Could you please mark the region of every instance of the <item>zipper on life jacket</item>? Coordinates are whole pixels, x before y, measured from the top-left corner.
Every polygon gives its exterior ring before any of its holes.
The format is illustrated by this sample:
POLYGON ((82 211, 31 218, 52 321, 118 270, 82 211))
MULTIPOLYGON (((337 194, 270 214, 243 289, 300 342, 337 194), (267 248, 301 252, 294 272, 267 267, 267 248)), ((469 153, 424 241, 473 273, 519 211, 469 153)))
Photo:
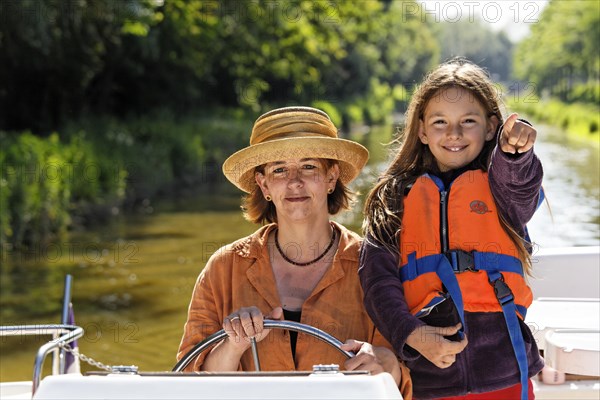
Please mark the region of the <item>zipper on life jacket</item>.
MULTIPOLYGON (((440 191, 440 230, 441 250, 442 254, 446 254, 449 250, 449 238, 448 215, 448 198, 450 189, 440 191)), ((471 383, 469 377, 470 366, 465 352, 460 355, 457 355, 457 360, 461 365, 461 369, 463 372, 464 383, 467 393, 471 393, 471 383)))
POLYGON ((440 229, 441 251, 442 253, 446 253, 449 249, 448 236, 448 197, 449 191, 443 190, 440 193, 440 229))

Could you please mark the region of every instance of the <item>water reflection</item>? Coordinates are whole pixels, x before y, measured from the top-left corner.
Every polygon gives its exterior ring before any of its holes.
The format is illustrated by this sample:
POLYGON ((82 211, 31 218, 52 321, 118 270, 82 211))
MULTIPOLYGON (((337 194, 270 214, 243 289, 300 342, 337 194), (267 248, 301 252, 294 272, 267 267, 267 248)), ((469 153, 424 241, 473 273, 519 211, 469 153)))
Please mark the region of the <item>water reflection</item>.
POLYGON ((568 142, 558 129, 551 127, 543 127, 538 130, 546 135, 536 145, 536 151, 542 160, 545 172, 544 181, 544 187, 548 201, 538 211, 529 225, 532 239, 541 247, 580 246, 596 246, 600 244, 600 163, 598 146, 576 141, 568 142))
MULTIPOLYGON (((73 301, 75 305, 77 323, 87 331, 79 345, 82 352, 107 364, 135 364, 145 371, 170 370, 173 366, 192 290, 197 276, 212 253, 222 246, 254 231, 256 226, 244 221, 239 210, 240 195, 225 183, 224 195, 209 194, 149 205, 153 209, 146 215, 120 217, 107 226, 90 232, 74 233, 63 242, 33 251, 28 255, 3 255, 0 272, 0 321, 3 325, 59 322, 63 282, 66 272, 74 276, 73 301)), ((530 225, 531 236, 540 246, 598 245, 600 238, 600 185, 598 148, 588 144, 566 143, 558 131, 547 127, 539 127, 540 139, 535 147, 545 166, 544 184, 552 211, 552 219, 546 206, 542 206, 530 225)), ((20 338, 3 338, 0 344, 1 359, 12 361, 0 363, 0 380, 30 380, 34 350, 41 343, 20 338)), ((380 144, 389 142, 393 128, 375 128, 367 135, 356 139, 364 139, 371 150, 371 162, 355 183, 364 196, 386 163, 388 153, 380 144)), ((357 204, 354 211, 335 218, 351 228, 360 231, 362 204, 357 204)), ((95 369, 82 365, 83 371, 95 369)))

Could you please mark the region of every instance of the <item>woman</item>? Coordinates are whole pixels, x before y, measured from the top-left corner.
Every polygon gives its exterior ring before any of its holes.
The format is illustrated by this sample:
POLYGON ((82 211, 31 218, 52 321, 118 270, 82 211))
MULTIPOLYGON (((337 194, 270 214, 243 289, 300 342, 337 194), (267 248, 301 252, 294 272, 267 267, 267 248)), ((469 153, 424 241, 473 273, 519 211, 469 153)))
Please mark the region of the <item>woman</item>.
POLYGON ((257 346, 262 370, 312 370, 313 364, 336 363, 348 370, 367 370, 372 373, 389 372, 400 385, 405 398, 410 397, 410 381, 407 373, 401 374, 400 366, 389 345, 374 327, 362 305, 362 292, 357 273, 360 238, 339 224, 331 221, 328 217, 350 207, 351 193, 345 186, 356 177, 368 159, 368 151, 358 143, 338 138, 336 129, 326 113, 309 107, 289 107, 271 111, 258 118, 253 127, 249 146, 227 158, 223 166, 224 173, 231 182, 246 193, 243 209, 246 219, 256 223, 268 223, 253 234, 221 248, 211 257, 196 283, 178 355, 178 360, 202 339, 223 328, 229 336, 210 351, 200 355, 190 367, 194 370, 221 371, 254 370, 249 339, 254 336, 261 343, 257 346), (263 319, 267 318, 294 320, 319 328, 344 341, 343 350, 358 352, 348 361, 334 348, 306 335, 279 330, 263 330, 263 319))

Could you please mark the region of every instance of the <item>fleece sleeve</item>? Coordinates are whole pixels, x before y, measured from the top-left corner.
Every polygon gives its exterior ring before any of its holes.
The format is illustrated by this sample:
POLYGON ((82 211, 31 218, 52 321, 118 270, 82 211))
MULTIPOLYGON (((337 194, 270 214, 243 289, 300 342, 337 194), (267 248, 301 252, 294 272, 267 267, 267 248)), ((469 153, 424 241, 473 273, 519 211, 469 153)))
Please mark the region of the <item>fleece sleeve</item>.
POLYGON ((405 299, 402 284, 399 278, 396 257, 384 248, 373 245, 370 240, 364 240, 361 248, 360 259, 359 275, 364 294, 364 305, 370 317, 383 336, 389 341, 397 355, 404 360, 410 360, 418 358, 418 353, 405 344, 408 337, 416 328, 425 324, 411 314, 405 299))

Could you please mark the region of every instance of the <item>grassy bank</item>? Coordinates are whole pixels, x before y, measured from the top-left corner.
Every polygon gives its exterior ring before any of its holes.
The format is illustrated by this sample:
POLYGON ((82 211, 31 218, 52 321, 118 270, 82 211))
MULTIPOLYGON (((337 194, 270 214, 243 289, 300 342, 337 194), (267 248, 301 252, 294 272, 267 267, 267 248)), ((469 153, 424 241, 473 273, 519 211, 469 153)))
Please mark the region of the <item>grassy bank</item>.
POLYGON ((597 143, 600 137, 600 105, 588 103, 577 103, 567 104, 555 99, 545 100, 541 100, 531 96, 523 99, 508 99, 507 104, 510 109, 527 115, 527 116, 540 122, 559 127, 570 135, 597 143))
POLYGON ((247 142, 248 129, 253 120, 241 111, 220 111, 203 117, 176 119, 168 114, 124 120, 109 118, 91 118, 64 126, 58 131, 42 137, 26 132, 0 132, 0 245, 2 251, 47 243, 66 230, 103 221, 124 210, 129 210, 158 196, 171 195, 183 190, 207 190, 223 181, 219 167, 227 156, 247 142))

